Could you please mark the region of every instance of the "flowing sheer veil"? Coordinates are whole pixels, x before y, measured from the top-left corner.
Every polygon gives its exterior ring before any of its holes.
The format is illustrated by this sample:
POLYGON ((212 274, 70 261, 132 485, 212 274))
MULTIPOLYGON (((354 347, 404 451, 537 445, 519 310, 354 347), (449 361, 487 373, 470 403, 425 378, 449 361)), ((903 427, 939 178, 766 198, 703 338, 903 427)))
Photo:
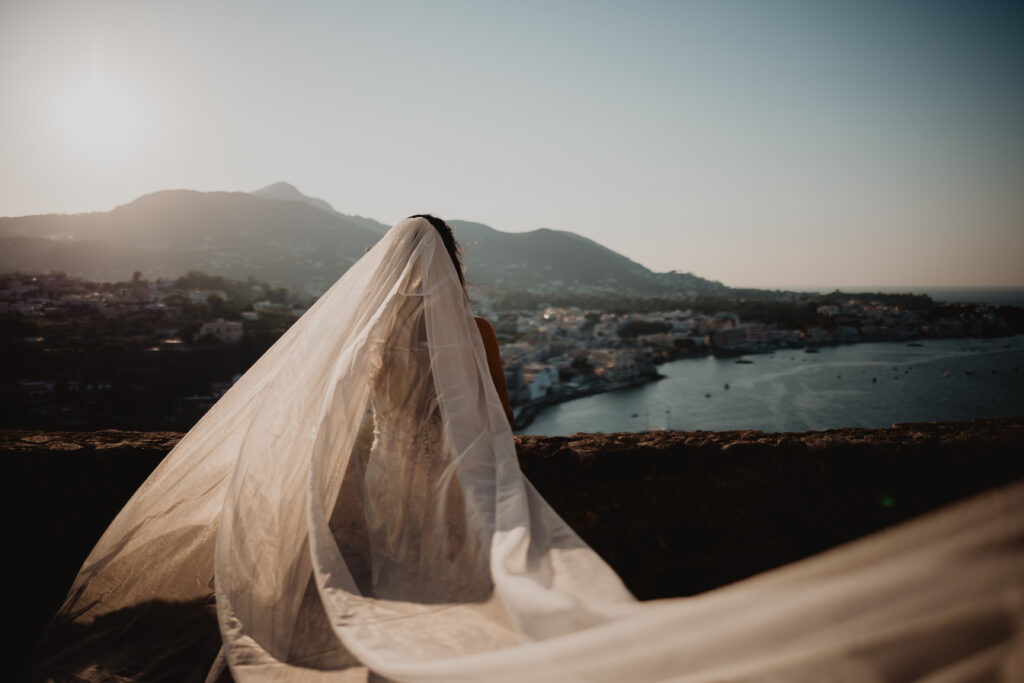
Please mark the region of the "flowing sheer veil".
POLYGON ((167 680, 171 664, 201 679, 229 673, 237 681, 365 681, 368 675, 404 681, 702 681, 1021 680, 1024 668, 1024 487, 1009 487, 791 566, 694 598, 637 602, 614 573, 542 499, 519 470, 511 432, 488 370, 486 356, 465 294, 437 231, 423 217, 402 220, 318 300, 174 448, 113 521, 83 565, 43 645, 40 671, 57 680, 167 680), (132 650, 144 631, 133 628, 171 605, 215 606, 222 651, 204 650, 178 632, 189 627, 167 622, 143 652, 132 650))

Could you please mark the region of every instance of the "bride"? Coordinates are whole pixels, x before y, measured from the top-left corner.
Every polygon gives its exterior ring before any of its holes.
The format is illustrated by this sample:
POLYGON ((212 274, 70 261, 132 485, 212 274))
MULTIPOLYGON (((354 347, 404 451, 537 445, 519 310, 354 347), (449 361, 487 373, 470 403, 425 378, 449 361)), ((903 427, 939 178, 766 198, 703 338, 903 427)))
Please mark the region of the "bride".
POLYGON ((1024 486, 1009 487, 798 563, 694 598, 637 602, 610 567, 554 512, 519 471, 496 339, 488 322, 473 317, 451 229, 432 215, 405 218, 326 292, 181 440, 123 508, 88 556, 44 640, 31 680, 446 681, 944 681, 1024 680, 1024 486))

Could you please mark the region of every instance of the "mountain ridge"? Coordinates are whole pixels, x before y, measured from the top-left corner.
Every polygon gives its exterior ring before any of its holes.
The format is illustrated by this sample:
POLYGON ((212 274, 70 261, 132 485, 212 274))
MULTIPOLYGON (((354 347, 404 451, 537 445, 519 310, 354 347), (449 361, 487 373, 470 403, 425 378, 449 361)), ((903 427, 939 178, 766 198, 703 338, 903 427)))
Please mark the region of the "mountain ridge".
MULTIPOLYGON (((325 200, 307 196, 290 183, 276 182, 250 192, 173 189, 150 192, 106 212, 0 217, 0 270, 57 270, 92 279, 126 279, 137 269, 148 277, 176 277, 191 269, 241 279, 257 274, 262 280, 317 295, 324 291, 390 227, 373 219, 341 213, 325 200)), ((572 232, 544 227, 524 232, 505 232, 479 222, 457 219, 448 221, 465 250, 468 280, 483 294, 512 290, 590 294, 691 297, 728 295, 730 289, 721 283, 689 274, 657 273, 587 237, 572 232)))
POLYGON ((299 191, 295 186, 285 182, 276 182, 248 193, 253 195, 273 199, 288 201, 299 201, 329 213, 339 213, 329 203, 322 199, 308 196, 299 191))

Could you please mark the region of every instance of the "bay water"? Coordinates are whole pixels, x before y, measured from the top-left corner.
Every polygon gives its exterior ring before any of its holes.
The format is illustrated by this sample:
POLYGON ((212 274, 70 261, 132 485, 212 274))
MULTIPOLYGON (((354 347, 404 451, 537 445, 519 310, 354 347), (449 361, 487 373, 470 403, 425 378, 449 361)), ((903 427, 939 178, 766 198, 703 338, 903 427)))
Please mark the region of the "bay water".
POLYGON ((731 358, 709 357, 674 361, 658 366, 665 378, 645 385, 589 396, 546 408, 519 434, 568 435, 577 432, 635 432, 649 430, 728 430, 799 431, 849 427, 886 427, 899 422, 954 421, 976 418, 1024 415, 1024 335, 987 340, 974 338, 863 343, 819 348, 816 353, 790 349, 731 358))

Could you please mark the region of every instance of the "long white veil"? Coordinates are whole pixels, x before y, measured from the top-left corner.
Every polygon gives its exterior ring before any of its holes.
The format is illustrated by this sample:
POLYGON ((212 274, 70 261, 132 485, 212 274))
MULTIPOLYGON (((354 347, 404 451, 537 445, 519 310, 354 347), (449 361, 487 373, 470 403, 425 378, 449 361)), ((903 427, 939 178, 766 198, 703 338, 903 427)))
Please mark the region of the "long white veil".
POLYGON ((1024 679, 1024 486, 1008 487, 805 561, 693 598, 637 602, 614 573, 543 500, 519 470, 512 435, 492 381, 471 308, 439 235, 424 218, 404 219, 327 291, 174 448, 118 515, 89 555, 45 641, 39 671, 53 680, 165 680, 230 674, 237 682, 382 680, 417 681, 948 681, 1024 679), (167 621, 143 652, 132 649, 146 631, 140 625, 178 604, 205 607, 210 615, 215 605, 222 646, 219 656, 180 633, 191 626, 167 621))

